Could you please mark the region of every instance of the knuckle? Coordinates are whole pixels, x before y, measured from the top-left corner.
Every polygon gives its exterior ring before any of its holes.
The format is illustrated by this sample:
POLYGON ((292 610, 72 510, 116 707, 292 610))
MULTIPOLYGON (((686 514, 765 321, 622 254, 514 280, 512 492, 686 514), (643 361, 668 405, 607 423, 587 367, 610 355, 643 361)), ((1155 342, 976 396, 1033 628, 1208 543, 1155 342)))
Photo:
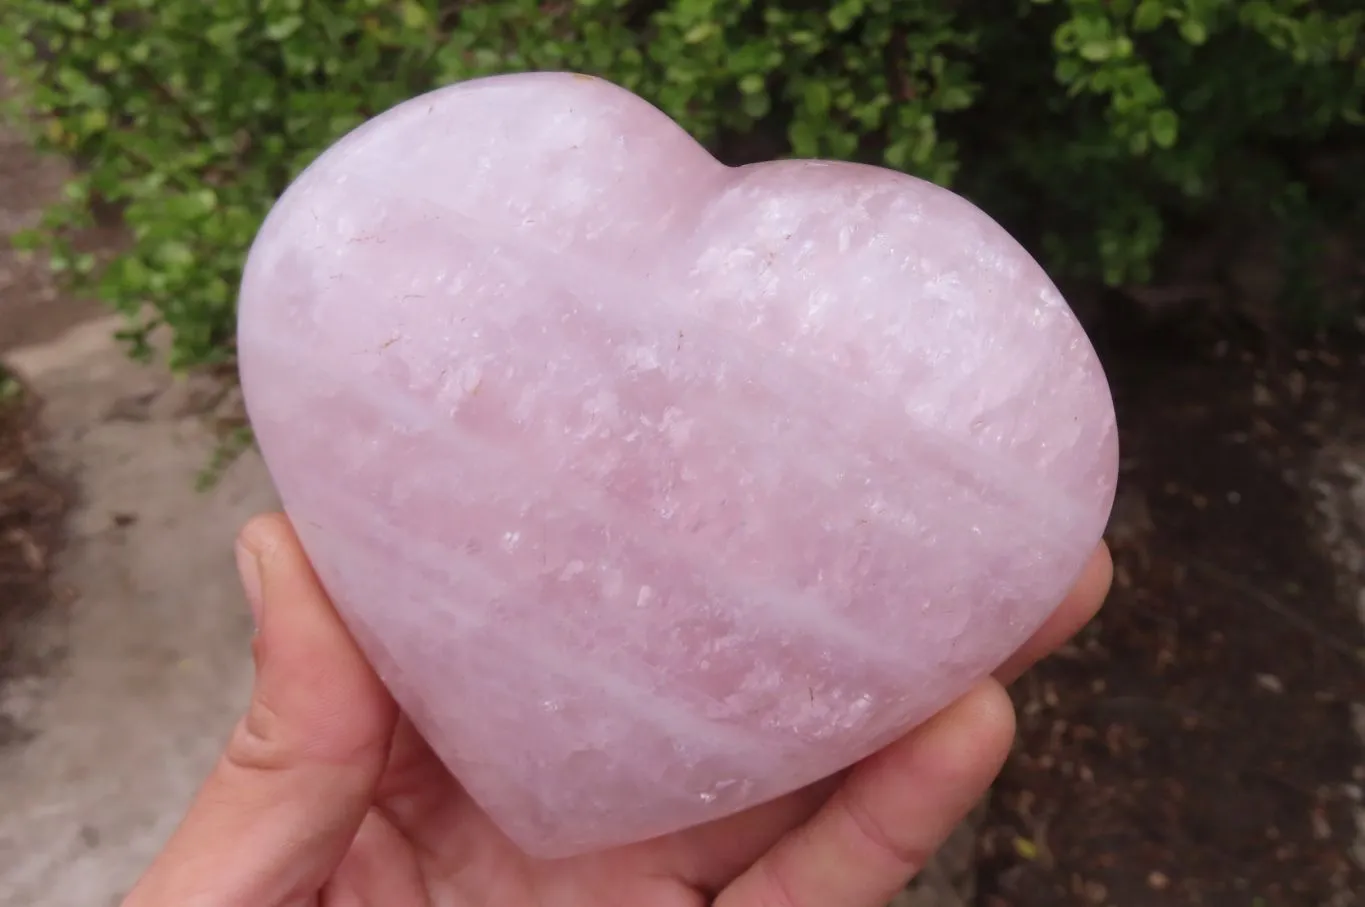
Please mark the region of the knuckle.
POLYGON ((770 860, 763 860, 761 864, 765 883, 760 887, 764 894, 760 907, 805 907, 798 898, 790 881, 779 865, 770 860))
POLYGON ((863 801, 855 797, 845 796, 839 799, 840 807, 845 814, 854 834, 860 839, 863 848, 883 858, 889 859, 908 876, 913 876, 926 866, 934 852, 934 847, 913 831, 907 833, 891 828, 863 801))
POLYGON ((272 771, 287 767, 290 749, 283 737, 285 729, 279 715, 259 697, 253 697, 246 713, 238 722, 234 728, 225 751, 225 759, 236 767, 252 771, 272 771))

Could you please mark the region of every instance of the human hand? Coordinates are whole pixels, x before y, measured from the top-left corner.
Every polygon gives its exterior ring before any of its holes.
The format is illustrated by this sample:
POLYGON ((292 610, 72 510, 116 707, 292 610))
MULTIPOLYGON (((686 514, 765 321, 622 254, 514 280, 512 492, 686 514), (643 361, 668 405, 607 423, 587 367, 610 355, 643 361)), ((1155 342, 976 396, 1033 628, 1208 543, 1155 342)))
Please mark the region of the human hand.
POLYGON ((253 642, 257 671, 252 703, 177 832, 124 902, 125 907, 702 907, 881 907, 917 872, 989 787, 1006 757, 1014 732, 1014 713, 1003 686, 1078 630, 1097 610, 1109 586, 1112 564, 1101 545, 1072 592, 1046 625, 1006 665, 928 723, 851 769, 831 779, 715 823, 613 851, 553 862, 529 859, 507 840, 466 795, 399 711, 361 654, 320 587, 286 518, 271 515, 249 523, 237 545, 243 580, 259 630, 253 642))

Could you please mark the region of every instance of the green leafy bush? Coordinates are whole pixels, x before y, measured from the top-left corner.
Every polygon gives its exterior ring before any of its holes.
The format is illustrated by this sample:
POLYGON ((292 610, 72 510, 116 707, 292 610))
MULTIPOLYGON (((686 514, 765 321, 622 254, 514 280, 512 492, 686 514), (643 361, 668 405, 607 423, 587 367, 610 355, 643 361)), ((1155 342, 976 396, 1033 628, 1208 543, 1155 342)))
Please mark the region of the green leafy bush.
POLYGON ((651 99, 712 147, 734 151, 745 137, 777 153, 867 160, 903 169, 962 190, 1015 230, 1058 272, 1123 285, 1147 280, 1174 238, 1216 224, 1268 217, 1292 224, 1299 240, 1361 217, 1365 194, 1358 154, 1365 93, 1365 13, 1357 0, 829 0, 7 0, 0 12, 0 60, 10 61, 43 146, 72 156, 84 165, 31 243, 51 249, 55 266, 97 283, 99 294, 128 315, 135 342, 160 323, 173 329, 175 365, 230 360, 234 286, 248 244, 273 199, 317 153, 351 127, 410 95, 461 78, 524 69, 569 69, 604 75, 651 99), (70 250, 64 238, 104 203, 117 206, 131 229, 132 246, 105 267, 70 250))

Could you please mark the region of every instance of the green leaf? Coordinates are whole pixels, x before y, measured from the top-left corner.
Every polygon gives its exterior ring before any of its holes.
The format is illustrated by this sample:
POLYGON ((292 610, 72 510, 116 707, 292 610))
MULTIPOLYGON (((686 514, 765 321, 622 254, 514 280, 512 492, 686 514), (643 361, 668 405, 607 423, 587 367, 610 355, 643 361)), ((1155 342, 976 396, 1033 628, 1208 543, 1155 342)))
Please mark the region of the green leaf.
POLYGON ((851 28, 858 19, 864 13, 865 0, 843 0, 832 5, 827 14, 828 21, 836 33, 843 32, 851 28))
POLYGON ((1057 62, 1055 69, 1055 76, 1058 82, 1064 85, 1068 85, 1075 82, 1081 77, 1083 70, 1082 62, 1073 57, 1064 57, 1057 62))
POLYGON ((812 115, 822 116, 828 113, 831 107, 832 93, 828 83, 814 80, 804 83, 802 90, 803 98, 806 108, 812 115))
POLYGON ((703 22, 697 24, 688 30, 684 36, 685 43, 690 44, 700 44, 710 39, 719 33, 719 27, 713 22, 703 22))
POLYGON ((231 19, 214 23, 205 30, 205 38, 213 45, 221 50, 231 50, 250 23, 247 18, 231 19))
POLYGON ((820 152, 819 133, 810 120, 804 118, 793 121, 788 128, 790 142, 795 156, 803 158, 810 158, 818 156, 820 152))
POLYGON ((1167 108, 1156 112, 1152 115, 1149 125, 1149 130, 1153 141, 1159 148, 1168 149, 1173 148, 1178 139, 1179 129, 1179 120, 1176 114, 1167 108))
POLYGON ((1109 59, 1114 55, 1115 47, 1113 39, 1099 38, 1082 42, 1078 48, 1079 55, 1084 59, 1091 62, 1101 62, 1109 59))
POLYGON ((1168 14, 1169 0, 1142 0, 1134 11, 1132 19, 1132 26, 1135 31, 1142 32, 1152 31, 1161 26, 1168 14))
POLYGON ((80 116, 81 129, 87 136, 104 131, 109 125, 109 119, 108 112, 102 108, 91 108, 84 111, 80 116))
POLYGON ((410 29, 423 29, 430 23, 430 17, 426 8, 420 3, 413 0, 407 0, 401 6, 401 16, 403 24, 410 29))
POLYGON ((298 31, 304 23, 303 17, 298 15, 290 15, 275 20, 267 25, 264 33, 266 38, 274 42, 281 42, 287 39, 298 31))
POLYGON ((16 231, 11 237, 11 244, 18 252, 29 253, 42 249, 46 244, 47 240, 41 231, 29 228, 16 231))
POLYGON ((1207 26, 1201 21, 1194 18, 1187 18, 1180 22, 1179 31, 1182 37, 1189 43, 1196 46, 1204 44, 1208 37, 1207 26))

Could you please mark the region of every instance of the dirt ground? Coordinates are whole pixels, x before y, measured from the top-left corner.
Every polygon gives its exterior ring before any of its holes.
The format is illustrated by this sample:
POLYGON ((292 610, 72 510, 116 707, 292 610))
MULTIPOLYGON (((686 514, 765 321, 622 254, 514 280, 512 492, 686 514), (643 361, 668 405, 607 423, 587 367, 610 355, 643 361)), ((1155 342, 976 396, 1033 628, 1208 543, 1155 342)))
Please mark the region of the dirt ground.
MULTIPOLYGON (((39 410, 33 396, 17 379, 0 371, 0 684, 44 670, 44 663, 25 642, 29 626, 42 617, 52 597, 54 558, 63 537, 68 501, 67 489, 59 478, 38 463, 36 430, 39 410)), ((23 732, 12 716, 0 712, 0 747, 19 738, 23 732)))
POLYGON ((1166 332, 1100 341, 1117 397, 1124 452, 1122 489, 1110 535, 1116 558, 1116 587, 1101 617, 1066 652, 1034 671, 1015 691, 1022 717, 1019 745, 997 791, 981 849, 981 907, 1213 905, 1217 907, 1345 907, 1365 903, 1360 802, 1365 773, 1359 719, 1365 698, 1365 638, 1355 602, 1365 603, 1365 571, 1344 572, 1365 540, 1365 347, 1357 336, 1314 348, 1264 350, 1166 332), (1335 514, 1332 532, 1324 533, 1322 513, 1335 514))
MULTIPOLYGON (((70 491, 66 482, 38 460, 40 403, 19 378, 0 367, 0 682, 40 670, 33 647, 21 645, 27 626, 40 617, 50 598, 54 556, 62 538, 70 491)), ((57 336, 97 310, 89 302, 73 301, 60 292, 39 263, 18 257, 7 245, 10 235, 36 224, 44 205, 58 193, 65 173, 60 166, 32 155, 21 136, 11 130, 0 129, 0 266, 0 353, 57 336)), ((21 733, 12 717, 0 712, 0 745, 21 733)), ((0 76, 0 101, 7 90, 0 76)))

